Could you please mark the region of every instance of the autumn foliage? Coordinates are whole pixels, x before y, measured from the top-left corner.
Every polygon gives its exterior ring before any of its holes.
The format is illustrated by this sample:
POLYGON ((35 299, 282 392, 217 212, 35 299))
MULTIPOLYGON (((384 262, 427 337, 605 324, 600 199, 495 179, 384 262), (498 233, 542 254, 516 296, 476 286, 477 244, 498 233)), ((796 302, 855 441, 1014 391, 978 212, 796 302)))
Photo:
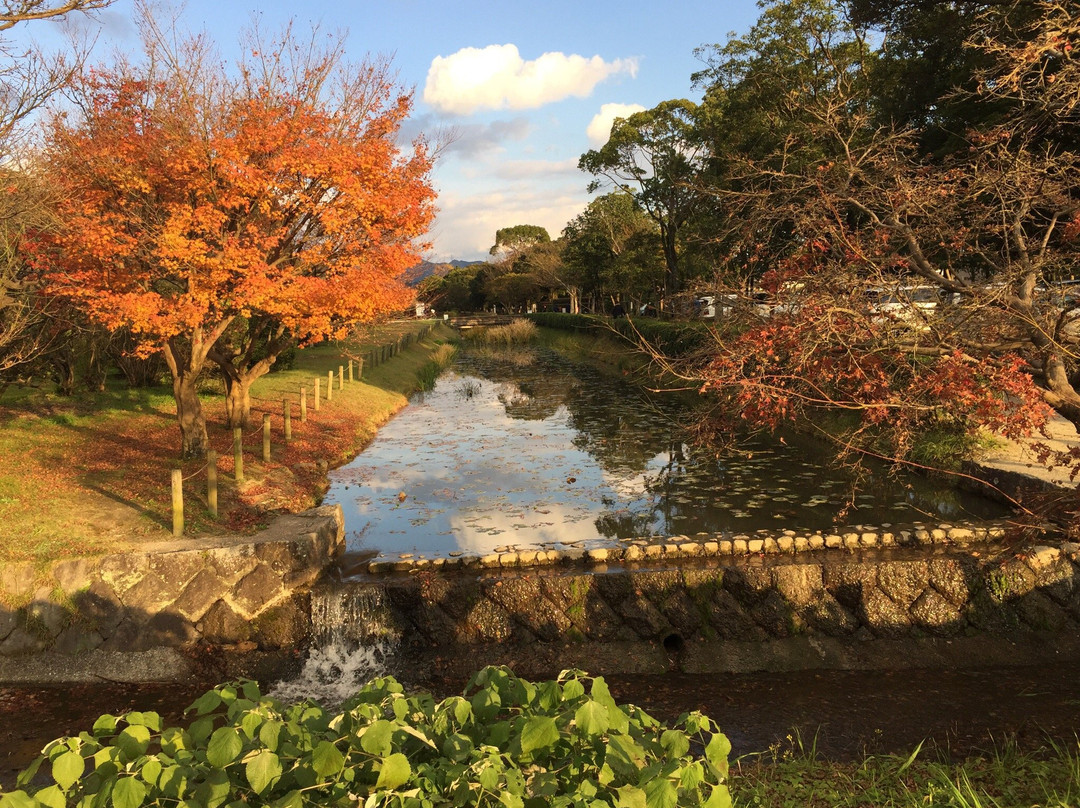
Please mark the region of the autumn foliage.
POLYGON ((397 276, 416 261, 417 242, 434 215, 428 150, 421 140, 402 150, 396 136, 411 107, 411 95, 396 86, 388 62, 345 65, 339 49, 303 51, 288 34, 276 46, 254 47, 234 78, 216 69, 203 40, 193 40, 179 50, 162 54, 160 42, 150 42, 144 66, 122 64, 85 75, 75 89, 79 111, 55 116, 49 131, 48 167, 61 190, 61 231, 41 234, 31 248, 47 292, 73 301, 110 329, 129 328, 143 353, 163 351, 173 374, 185 457, 204 453, 206 431, 194 385, 208 359, 218 362, 244 398, 251 381, 266 372, 282 348, 342 334, 350 324, 405 307, 412 296, 397 276), (243 340, 259 339, 264 350, 257 360, 243 340), (242 335, 226 349, 223 337, 231 330, 242 335))

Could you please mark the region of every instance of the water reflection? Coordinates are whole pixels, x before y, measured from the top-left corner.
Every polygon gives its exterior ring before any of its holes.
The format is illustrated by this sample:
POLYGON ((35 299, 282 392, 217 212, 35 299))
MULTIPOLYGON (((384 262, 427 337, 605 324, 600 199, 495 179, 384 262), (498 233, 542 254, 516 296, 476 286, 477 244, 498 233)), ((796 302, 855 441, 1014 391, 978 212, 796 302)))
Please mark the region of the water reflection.
POLYGON ((334 472, 327 501, 343 504, 351 550, 375 550, 383 554, 477 552, 542 545, 587 547, 621 538, 795 527, 827 530, 840 518, 846 523, 902 522, 934 515, 957 519, 1000 516, 998 505, 965 493, 937 488, 918 477, 892 479, 881 473, 853 495, 851 482, 823 464, 811 447, 758 441, 720 458, 685 444, 681 428, 692 419, 689 400, 653 394, 539 348, 526 355, 463 354, 454 371, 444 374, 432 391, 415 398, 409 407, 382 430, 369 448, 350 464, 334 472))

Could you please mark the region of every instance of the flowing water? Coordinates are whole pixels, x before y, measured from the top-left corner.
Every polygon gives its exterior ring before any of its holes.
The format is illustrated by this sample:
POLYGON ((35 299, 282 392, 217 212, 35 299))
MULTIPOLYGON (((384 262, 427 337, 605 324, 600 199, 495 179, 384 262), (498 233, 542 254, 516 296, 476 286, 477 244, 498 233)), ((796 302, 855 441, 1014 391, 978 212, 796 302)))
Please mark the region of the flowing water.
POLYGON ((686 426, 693 422, 695 402, 679 395, 655 394, 543 348, 497 352, 463 352, 453 370, 442 375, 432 392, 417 395, 356 460, 333 472, 326 502, 343 505, 350 551, 392 558, 404 553, 432 556, 536 547, 595 546, 626 538, 790 528, 826 530, 838 524, 887 524, 920 520, 990 518, 1004 515, 997 503, 910 475, 894 475, 881 468, 856 489, 845 475, 829 465, 818 445, 794 440, 753 440, 720 457, 687 443, 686 426))

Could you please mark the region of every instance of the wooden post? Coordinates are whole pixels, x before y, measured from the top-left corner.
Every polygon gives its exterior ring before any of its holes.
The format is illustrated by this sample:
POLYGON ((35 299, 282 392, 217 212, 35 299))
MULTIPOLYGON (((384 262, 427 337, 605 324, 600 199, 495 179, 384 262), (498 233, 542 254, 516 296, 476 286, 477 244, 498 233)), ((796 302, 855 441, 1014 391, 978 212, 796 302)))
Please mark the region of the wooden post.
POLYGON ((171 476, 172 498, 172 526, 173 536, 178 538, 183 535, 184 527, 183 500, 183 473, 181 469, 173 469, 171 476))
POLYGON ((218 497, 217 466, 218 458, 216 450, 209 450, 207 453, 207 502, 209 512, 213 518, 217 518, 218 514, 218 497))
POLYGON ((326 397, 326 401, 329 403, 332 399, 332 394, 334 379, 334 373, 331 369, 328 373, 327 382, 326 397))
POLYGON ((234 474, 236 483, 242 483, 244 480, 243 461, 242 442, 242 428, 234 428, 234 474))
POLYGON ((271 424, 271 419, 269 414, 263 414, 263 450, 262 454, 264 462, 269 462, 271 458, 270 438, 271 424))
POLYGON ((338 372, 338 389, 342 390, 344 386, 344 366, 339 365, 338 372))
POLYGON ((320 380, 316 377, 314 380, 314 409, 317 413, 320 409, 320 380))
POLYGON ((349 358, 348 363, 348 381, 350 384, 354 381, 353 372, 353 360, 349 358))
POLYGON ((300 408, 300 415, 301 423, 305 423, 307 419, 307 392, 306 387, 301 387, 300 408))
POLYGON ((283 399, 283 414, 284 424, 283 429, 285 442, 290 442, 292 438, 291 421, 291 402, 287 399, 283 399))

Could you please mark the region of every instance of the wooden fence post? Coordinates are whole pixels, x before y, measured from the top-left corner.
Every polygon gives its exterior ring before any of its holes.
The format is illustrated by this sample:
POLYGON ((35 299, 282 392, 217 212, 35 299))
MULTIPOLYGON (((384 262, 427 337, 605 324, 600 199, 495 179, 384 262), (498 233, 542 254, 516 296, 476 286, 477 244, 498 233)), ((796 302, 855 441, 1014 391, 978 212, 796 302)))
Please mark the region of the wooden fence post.
POLYGON ((320 381, 318 377, 314 378, 314 409, 317 413, 320 409, 320 381))
POLYGON ((263 449, 262 454, 264 462, 269 462, 271 458, 270 435, 271 419, 269 414, 264 414, 262 423, 263 445, 263 449))
POLYGON ((236 483, 241 483, 244 481, 243 460, 242 444, 243 436, 241 428, 234 428, 234 443, 233 447, 234 455, 234 475, 236 483))
POLYGON ((334 373, 331 369, 328 373, 327 382, 326 397, 326 401, 329 403, 332 399, 332 394, 334 378, 334 373))
POLYGON ((173 469, 171 476, 172 500, 172 528, 173 536, 178 538, 183 535, 184 527, 183 498, 183 473, 181 469, 173 469))
POLYGON ((209 512, 213 518, 217 518, 218 514, 218 495, 217 466, 218 458, 216 450, 209 450, 207 453, 207 503, 209 512))
POLYGON ((344 366, 339 364, 338 373, 338 389, 342 390, 344 386, 344 366))
POLYGON ((353 360, 349 358, 348 363, 348 381, 350 384, 354 381, 353 374, 353 360))
POLYGON ((306 387, 301 387, 300 402, 300 415, 301 423, 306 423, 307 417, 307 391, 306 387))
POLYGON ((290 442, 292 438, 291 421, 291 402, 287 399, 283 399, 283 416, 284 422, 283 430, 285 442, 290 442))

